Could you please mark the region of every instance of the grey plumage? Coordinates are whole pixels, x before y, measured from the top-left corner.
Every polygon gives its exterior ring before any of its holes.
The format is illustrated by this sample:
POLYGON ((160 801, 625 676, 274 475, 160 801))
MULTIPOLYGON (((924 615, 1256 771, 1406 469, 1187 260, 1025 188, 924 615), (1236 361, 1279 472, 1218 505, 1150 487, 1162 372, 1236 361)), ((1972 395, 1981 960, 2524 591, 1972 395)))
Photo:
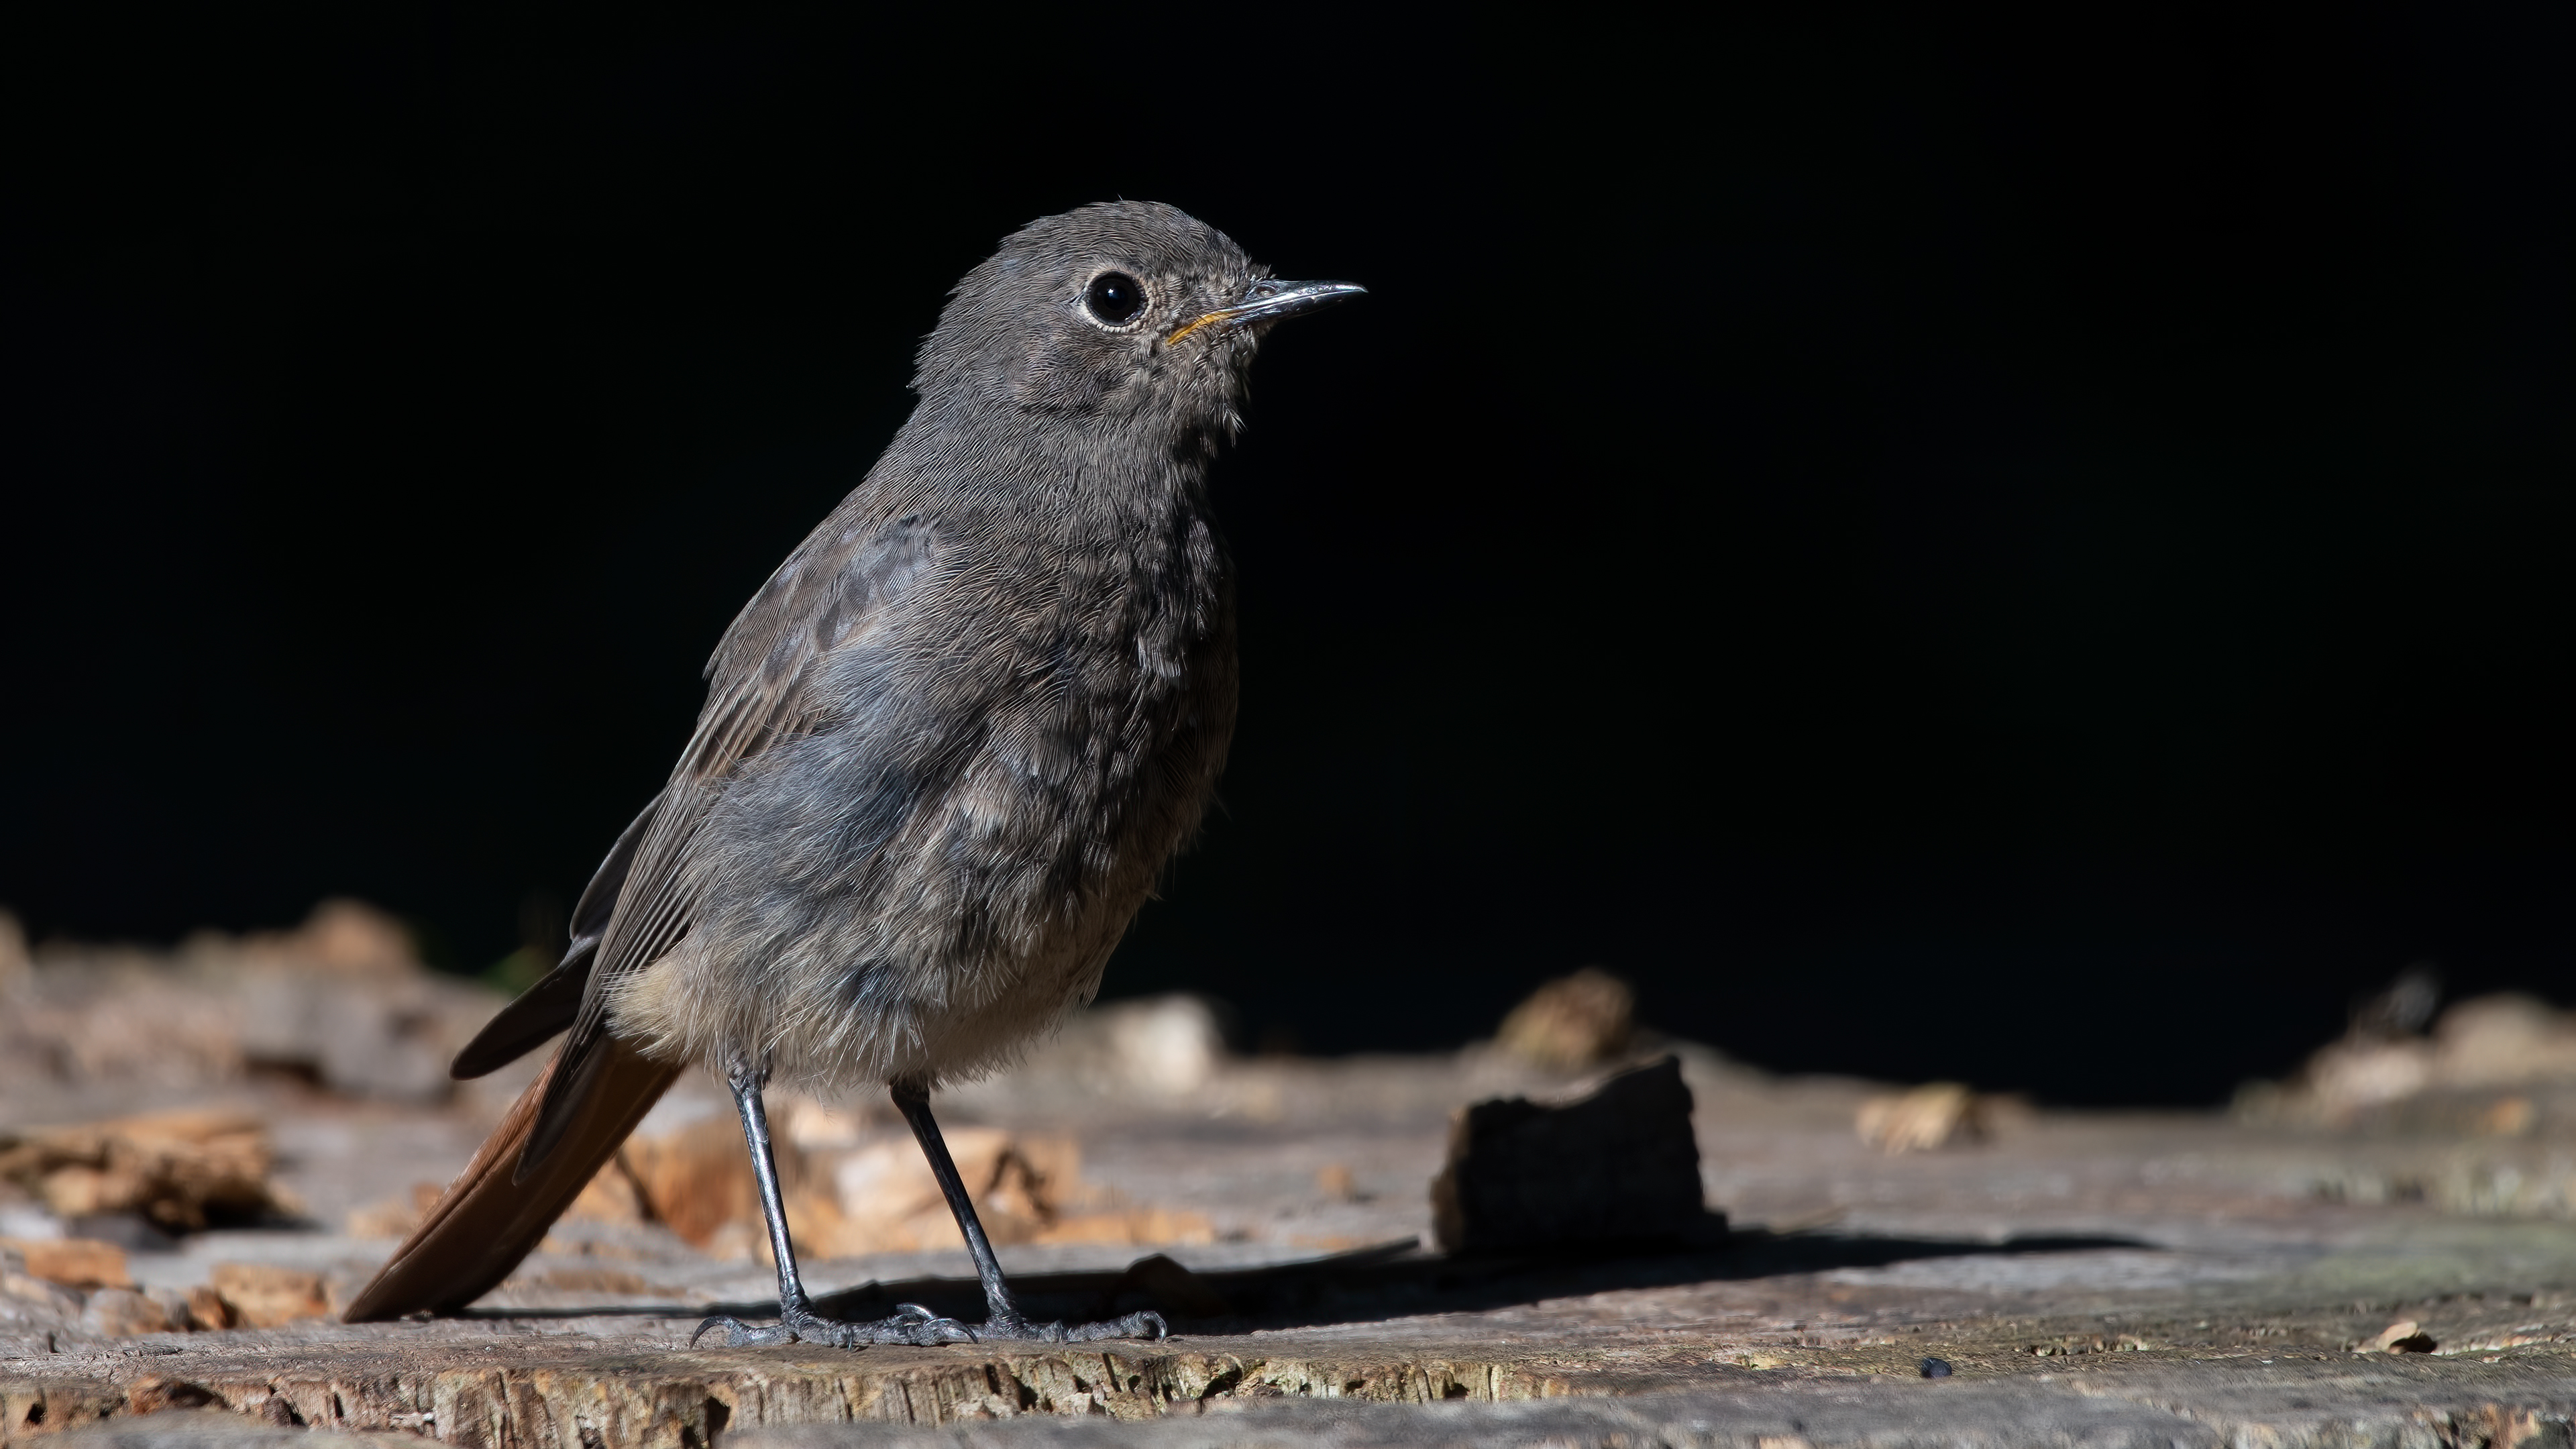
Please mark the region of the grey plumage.
POLYGON ((615 1029, 656 1057, 765 1063, 778 1078, 830 1089, 903 1078, 928 1084, 988 1067, 1095 991, 1106 956, 1171 853, 1196 827, 1225 755, 1236 699, 1231 578, 1205 499, 1205 465, 1229 432, 1254 337, 1158 358, 1150 320, 1111 332, 1082 315, 1082 286, 1103 266, 1132 271, 1181 320, 1242 296, 1255 271, 1223 236, 1167 207, 1132 204, 1090 208, 1030 226, 960 284, 919 358, 920 405, 866 479, 782 565, 730 628, 710 667, 711 694, 696 735, 660 798, 603 940, 575 1034, 615 1029))
POLYGON ((709 699, 668 783, 613 849, 575 911, 573 949, 560 969, 501 1015, 457 1062, 460 1076, 490 1069, 569 1024, 512 1174, 525 1181, 573 1128, 596 1151, 598 1085, 611 1063, 710 1064, 744 1084, 777 1079, 828 1090, 891 1082, 902 1099, 1001 1063, 1096 992, 1106 960, 1168 859, 1197 828, 1227 754, 1237 694, 1231 567, 1205 496, 1208 462, 1240 426, 1239 401, 1262 323, 1358 290, 1333 284, 1275 284, 1222 234, 1166 205, 1117 202, 1031 223, 959 284, 918 356, 916 410, 863 481, 783 563, 737 617, 708 665, 709 699))

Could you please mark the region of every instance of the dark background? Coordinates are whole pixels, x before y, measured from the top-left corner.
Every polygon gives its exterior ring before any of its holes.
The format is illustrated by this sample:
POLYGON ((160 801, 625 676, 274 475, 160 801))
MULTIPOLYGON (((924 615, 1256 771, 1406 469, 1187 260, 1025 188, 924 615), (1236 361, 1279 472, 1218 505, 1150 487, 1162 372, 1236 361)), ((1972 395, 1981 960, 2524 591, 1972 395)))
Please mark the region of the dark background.
POLYGON ((1362 280, 1368 301, 1276 333, 1219 491, 1242 576, 1245 707, 1222 813, 1111 966, 1110 995, 1189 986, 1231 1001, 1248 1037, 1323 1051, 1448 1045, 1482 1033, 1536 980, 1598 961, 1636 981, 1648 1020, 1772 1067, 1968 1080, 2071 1102, 2210 1102, 2336 1033, 2353 996, 2428 958, 2453 988, 2571 995, 2572 414, 2570 13, 2428 5, 2295 19, 2232 6, 1967 22, 1846 18, 1811 29, 1395 29, 1383 12, 1210 23, 1095 10, 924 36, 781 13, 546 26, 501 11, 244 9, 218 29, 140 18, 2 43, 10 154, 0 202, 0 893, 40 941, 284 924, 342 892, 402 913, 442 966, 480 971, 561 910, 688 733, 704 658, 742 599, 864 470, 905 411, 911 353, 954 279, 1027 218, 1112 195, 1170 200, 1286 274, 1362 280))

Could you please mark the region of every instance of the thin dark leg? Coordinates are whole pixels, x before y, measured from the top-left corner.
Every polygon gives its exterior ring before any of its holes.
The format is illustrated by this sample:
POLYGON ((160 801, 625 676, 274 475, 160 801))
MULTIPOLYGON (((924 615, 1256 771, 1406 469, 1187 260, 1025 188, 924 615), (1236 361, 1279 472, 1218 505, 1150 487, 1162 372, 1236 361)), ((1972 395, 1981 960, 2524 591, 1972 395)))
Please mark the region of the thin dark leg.
POLYGON ((1034 1339, 1057 1342, 1129 1337, 1163 1338, 1169 1333, 1162 1317, 1148 1310, 1114 1320, 1069 1326, 1061 1323, 1034 1325, 1023 1315, 1010 1291, 977 1212, 930 1110, 927 1090, 915 1085, 897 1082, 890 1086, 891 1097, 913 1132, 960 1229, 987 1300, 988 1320, 973 1331, 979 1339, 1034 1339))
POLYGON ((926 1090, 898 1083, 889 1090, 893 1101, 911 1128, 960 1229, 988 1303, 988 1325, 1028 1325, 1010 1292, 971 1197, 962 1181, 930 1109, 926 1090))
POLYGON ((708 1318, 695 1331, 690 1342, 721 1326, 730 1347, 809 1341, 851 1347, 866 1343, 908 1343, 924 1345, 973 1339, 974 1334, 963 1326, 912 1304, 900 1305, 896 1317, 873 1323, 842 1323, 816 1315, 802 1286, 792 1245, 762 1095, 766 1072, 739 1066, 727 1075, 743 1128, 776 1264, 780 1298, 780 1322, 773 1328, 755 1328, 726 1316, 708 1318))
POLYGON ((728 1078, 744 1133, 776 1265, 782 1310, 811 1307, 802 1286, 788 1227, 762 1093, 766 1074, 739 1069, 728 1078))

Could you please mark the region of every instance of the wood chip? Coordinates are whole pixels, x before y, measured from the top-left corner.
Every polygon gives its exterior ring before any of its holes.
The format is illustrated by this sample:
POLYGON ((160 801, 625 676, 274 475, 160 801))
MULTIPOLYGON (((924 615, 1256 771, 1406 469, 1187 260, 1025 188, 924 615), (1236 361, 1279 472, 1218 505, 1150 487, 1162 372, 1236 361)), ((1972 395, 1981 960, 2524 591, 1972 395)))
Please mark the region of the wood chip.
POLYGON ((68 1287, 86 1289, 134 1287, 124 1250, 114 1244, 90 1239, 34 1239, 0 1238, 0 1248, 16 1255, 28 1275, 68 1287))
POLYGON ((219 1219, 239 1220, 293 1208, 290 1199, 268 1180, 276 1158, 265 1126, 257 1117, 232 1109, 194 1109, 0 1134, 0 1175, 35 1191, 54 1215, 66 1218, 126 1212, 138 1213, 167 1230, 196 1231, 219 1219))
POLYGON ((244 1327, 271 1328, 306 1319, 329 1317, 331 1311, 320 1274, 272 1265, 226 1262, 213 1265, 209 1284, 221 1298, 232 1321, 244 1327))
POLYGON ((1872 1098, 1860 1107, 1855 1125, 1862 1140, 1890 1155, 1934 1149, 1979 1140, 1985 1133, 1977 1096, 1963 1084, 1938 1081, 1900 1094, 1872 1098))
POLYGON ((1627 1047, 1632 1029, 1634 994, 1624 982, 1597 967, 1586 967, 1568 976, 1545 983, 1511 1011, 1498 1029, 1496 1043, 1507 1053, 1538 1066, 1559 1070, 1576 1070, 1609 1060, 1627 1047))
POLYGON ((154 1296, 124 1288, 103 1288, 89 1295, 80 1319, 84 1330, 105 1337, 124 1337, 145 1334, 185 1331, 188 1325, 184 1298, 174 1305, 154 1296))
POLYGON ((2438 1347, 2438 1342, 2413 1320, 2404 1320, 2390 1325, 2381 1332, 2374 1341, 2375 1348, 2381 1352, 2430 1354, 2438 1347))
POLYGON ((1586 1098, 1552 1108, 1514 1097, 1477 1103, 1454 1117, 1447 1162, 1431 1186, 1435 1231, 1441 1246, 1451 1251, 1687 1238, 1721 1222, 1706 1214, 1691 1121, 1692 1099, 1676 1057, 1614 1075, 1586 1098))

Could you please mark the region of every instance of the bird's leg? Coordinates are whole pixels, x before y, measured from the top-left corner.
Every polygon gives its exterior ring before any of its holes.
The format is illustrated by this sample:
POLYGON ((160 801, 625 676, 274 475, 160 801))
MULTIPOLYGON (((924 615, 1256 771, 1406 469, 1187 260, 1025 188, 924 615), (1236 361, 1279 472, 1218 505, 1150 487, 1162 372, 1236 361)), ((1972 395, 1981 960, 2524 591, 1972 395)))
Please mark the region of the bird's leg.
POLYGON ((1080 1342, 1122 1337, 1163 1338, 1169 1333, 1162 1316, 1148 1310, 1105 1321, 1072 1325, 1062 1323, 1034 1324, 1022 1313, 1008 1287, 972 1199, 962 1181, 929 1108, 928 1090, 913 1083, 890 1083, 891 1098, 911 1128, 952 1211, 978 1273, 988 1306, 988 1320, 970 1330, 977 1339, 1013 1339, 1055 1342, 1080 1342))
POLYGON ((781 1319, 775 1327, 755 1328, 727 1315, 708 1318, 691 1337, 692 1344, 712 1330, 723 1329, 728 1347, 755 1346, 805 1341, 847 1348, 870 1343, 904 1343, 924 1345, 971 1340, 975 1334, 954 1320, 937 1316, 916 1305, 900 1305, 896 1316, 875 1322, 849 1323, 828 1319, 815 1312, 801 1284, 789 1232, 762 1095, 767 1071, 738 1064, 727 1075, 744 1131, 777 1268, 781 1319))

